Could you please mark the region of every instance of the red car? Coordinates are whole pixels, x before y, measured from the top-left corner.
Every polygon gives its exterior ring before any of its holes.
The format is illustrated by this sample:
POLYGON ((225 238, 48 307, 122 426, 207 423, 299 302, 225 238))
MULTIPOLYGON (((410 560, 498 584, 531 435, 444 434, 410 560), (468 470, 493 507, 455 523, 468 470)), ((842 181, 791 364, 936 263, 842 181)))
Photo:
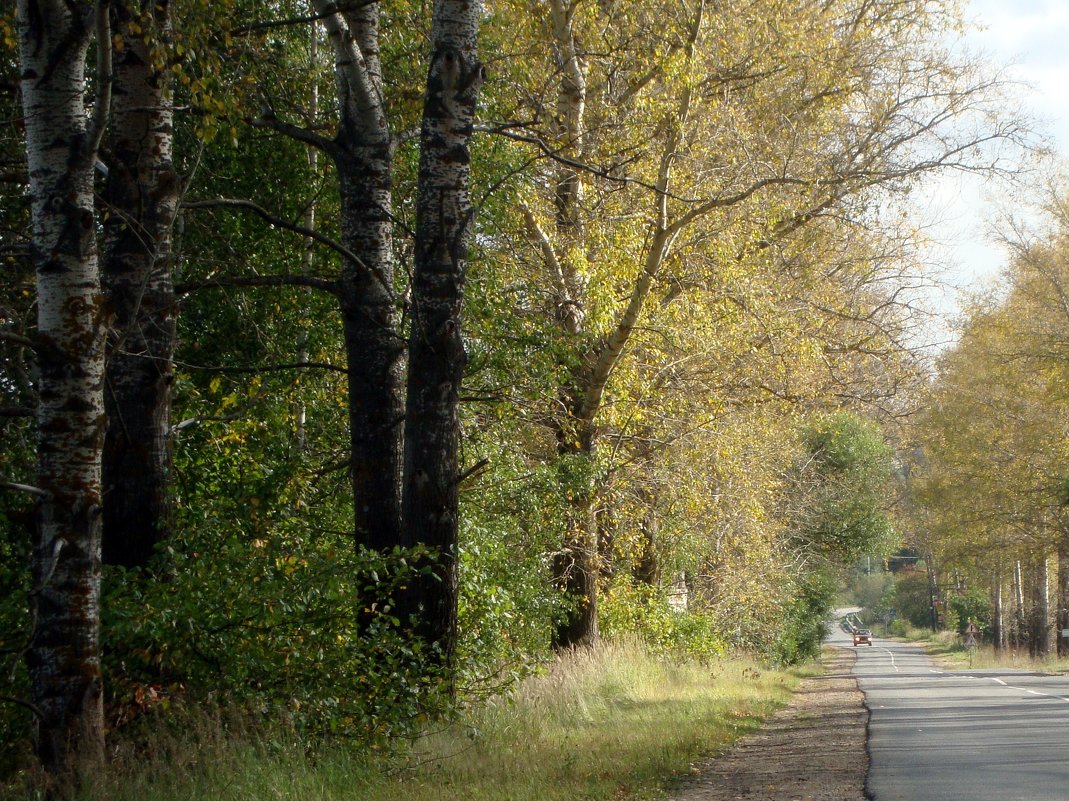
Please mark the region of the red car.
POLYGON ((857 629, 853 635, 853 644, 855 647, 861 644, 867 644, 871 647, 873 644, 871 631, 866 629, 857 629))

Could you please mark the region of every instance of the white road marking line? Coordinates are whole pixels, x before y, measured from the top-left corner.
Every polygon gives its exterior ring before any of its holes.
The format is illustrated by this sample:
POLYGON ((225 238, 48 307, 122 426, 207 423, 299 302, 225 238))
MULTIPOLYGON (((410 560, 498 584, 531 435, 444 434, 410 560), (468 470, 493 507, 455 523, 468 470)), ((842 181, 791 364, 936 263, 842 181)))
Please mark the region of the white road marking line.
POLYGON ((900 670, 895 661, 894 654, 887 648, 881 647, 881 650, 885 651, 889 655, 891 662, 892 667, 894 668, 895 672, 899 672, 900 670))

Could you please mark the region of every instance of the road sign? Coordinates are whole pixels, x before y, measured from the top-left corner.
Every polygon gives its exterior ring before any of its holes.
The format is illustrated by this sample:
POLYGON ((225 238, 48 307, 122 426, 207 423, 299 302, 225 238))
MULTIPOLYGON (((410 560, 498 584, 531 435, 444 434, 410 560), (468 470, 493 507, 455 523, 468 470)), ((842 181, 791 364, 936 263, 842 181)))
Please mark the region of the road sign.
POLYGON ((977 647, 977 641, 975 635, 971 634, 966 634, 964 642, 964 648, 973 648, 977 647))
POLYGON ((979 634, 979 630, 975 623, 970 622, 965 629, 965 634, 974 637, 979 634))

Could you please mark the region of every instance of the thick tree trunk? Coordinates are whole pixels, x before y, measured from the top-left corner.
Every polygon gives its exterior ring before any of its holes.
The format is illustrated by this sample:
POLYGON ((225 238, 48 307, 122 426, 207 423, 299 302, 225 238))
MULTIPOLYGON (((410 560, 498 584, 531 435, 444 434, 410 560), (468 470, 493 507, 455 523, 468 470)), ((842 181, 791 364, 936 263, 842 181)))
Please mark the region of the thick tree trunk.
POLYGON ((27 160, 32 200, 33 246, 37 274, 39 391, 38 412, 38 487, 42 492, 32 556, 32 638, 26 657, 31 687, 31 700, 41 714, 36 720, 36 748, 44 767, 53 774, 65 771, 74 754, 96 757, 102 755, 104 731, 99 643, 99 614, 101 482, 100 463, 105 421, 103 402, 105 315, 99 282, 93 188, 94 161, 107 109, 110 80, 110 47, 100 48, 97 76, 98 90, 93 119, 88 121, 83 102, 86 81, 85 60, 95 24, 98 42, 110 43, 106 6, 38 0, 19 0, 17 8, 27 160))
POLYGON ((1002 576, 1001 571, 995 571, 992 596, 993 606, 992 637, 995 650, 1002 651, 1006 646, 1005 637, 1002 576))
POLYGON ((388 550, 401 544, 401 463, 403 343, 398 331, 398 305, 393 290, 391 163, 392 153, 391 135, 383 99, 379 44, 379 3, 372 2, 339 12, 337 5, 326 0, 314 0, 334 50, 340 125, 331 153, 339 172, 342 242, 360 260, 344 262, 338 284, 348 369, 352 488, 354 501, 354 534, 356 543, 378 551, 388 550))
POLYGON ((1069 654, 1069 640, 1062 636, 1063 631, 1069 630, 1069 531, 1063 528, 1058 547, 1056 633, 1058 657, 1063 657, 1069 654))
POLYGON ((659 587, 661 576, 660 563, 658 557, 657 545, 659 537, 660 522, 656 509, 656 499, 651 491, 641 487, 638 491, 640 501, 646 509, 641 521, 639 534, 640 538, 638 554, 633 567, 633 576, 636 581, 652 587, 659 587))
POLYGON ((595 479, 597 433, 594 425, 584 425, 577 431, 560 432, 559 437, 559 455, 562 478, 570 498, 568 528, 561 548, 553 555, 551 563, 553 582, 563 596, 565 610, 553 633, 552 644, 555 649, 594 646, 599 638, 597 610, 600 567, 597 543, 597 521, 594 513, 597 489, 595 479))
POLYGON ((417 633, 433 648, 444 665, 451 664, 456 643, 458 576, 459 390, 467 358, 460 329, 468 239, 474 212, 469 196, 470 164, 469 148, 477 99, 484 71, 476 53, 480 4, 463 0, 435 0, 430 59, 422 123, 421 148, 405 428, 403 503, 406 546, 427 545, 434 558, 431 572, 413 579, 403 608, 415 616, 417 633))
POLYGON ((108 145, 110 160, 105 198, 107 203, 102 285, 115 320, 109 344, 104 402, 108 417, 103 459, 104 506, 103 555, 105 563, 141 568, 147 564, 157 545, 170 535, 169 493, 170 453, 170 388, 175 337, 175 307, 172 280, 172 231, 181 188, 172 162, 173 110, 166 71, 154 63, 143 35, 129 33, 130 22, 152 31, 161 43, 170 39, 169 5, 165 0, 134 6, 128 1, 112 3, 113 29, 125 34, 124 47, 116 53, 111 124, 108 145))
POLYGON ((1033 583, 1032 650, 1033 656, 1044 657, 1050 654, 1051 644, 1049 576, 1049 560, 1044 556, 1037 561, 1033 583))
POLYGON ((1014 649, 1020 649, 1025 642, 1025 614, 1022 569, 1020 560, 1015 560, 1012 581, 1012 587, 1014 599, 1013 640, 1014 649))
POLYGON ((349 419, 352 457, 351 464, 356 542, 374 550, 385 551, 401 544, 401 442, 403 413, 402 382, 404 347, 398 331, 396 302, 388 286, 392 276, 390 161, 388 146, 384 143, 376 147, 346 146, 345 154, 337 159, 341 185, 342 242, 363 262, 344 264, 339 287, 349 379, 349 419))

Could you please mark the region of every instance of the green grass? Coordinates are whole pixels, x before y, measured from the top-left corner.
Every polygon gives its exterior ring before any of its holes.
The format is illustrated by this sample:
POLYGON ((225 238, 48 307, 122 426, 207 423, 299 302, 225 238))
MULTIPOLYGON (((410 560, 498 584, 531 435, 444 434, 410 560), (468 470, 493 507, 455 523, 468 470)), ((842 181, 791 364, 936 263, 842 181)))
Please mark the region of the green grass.
POLYGON ((1061 673, 1069 673, 1069 658, 1058 658, 1056 654, 1045 657, 1032 657, 1027 650, 1009 649, 996 650, 991 644, 983 644, 967 650, 963 645, 961 636, 955 632, 947 631, 933 632, 928 629, 920 629, 909 626, 901 639, 921 644, 936 661, 947 669, 977 669, 1006 668, 1061 673))
POLYGON ((215 718, 184 727, 181 734, 157 734, 126 758, 120 744, 118 760, 88 776, 79 794, 80 801, 398 801, 585 801, 662 799, 674 778, 686 773, 696 758, 722 749, 759 725, 760 721, 788 699, 792 688, 806 671, 771 672, 744 658, 681 664, 655 658, 636 645, 609 645, 562 657, 507 698, 498 699, 467 715, 465 720, 423 737, 401 755, 380 758, 337 743, 311 753, 296 736, 253 734, 215 718))

